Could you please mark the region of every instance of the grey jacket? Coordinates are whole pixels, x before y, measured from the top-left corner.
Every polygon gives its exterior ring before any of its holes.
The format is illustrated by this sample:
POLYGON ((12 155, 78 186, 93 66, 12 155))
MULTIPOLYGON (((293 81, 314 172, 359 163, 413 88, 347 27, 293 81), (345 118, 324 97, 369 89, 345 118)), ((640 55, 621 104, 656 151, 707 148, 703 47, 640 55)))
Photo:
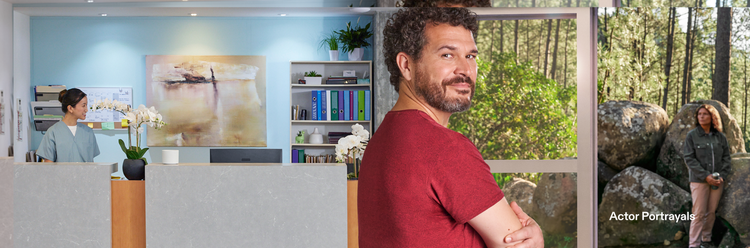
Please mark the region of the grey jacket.
POLYGON ((726 136, 722 133, 712 128, 710 133, 706 134, 704 130, 700 126, 688 132, 683 149, 684 158, 689 171, 690 182, 706 183, 706 177, 714 172, 719 172, 722 178, 725 178, 730 172, 731 165, 730 150, 726 136))

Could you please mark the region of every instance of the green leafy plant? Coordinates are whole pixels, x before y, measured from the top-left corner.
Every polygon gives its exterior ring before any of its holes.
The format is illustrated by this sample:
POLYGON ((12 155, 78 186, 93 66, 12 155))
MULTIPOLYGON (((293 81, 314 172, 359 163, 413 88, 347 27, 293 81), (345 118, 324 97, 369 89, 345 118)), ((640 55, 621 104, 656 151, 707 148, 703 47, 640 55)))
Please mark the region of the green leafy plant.
POLYGON ((319 74, 315 71, 311 71, 309 72, 305 72, 304 76, 307 77, 321 77, 323 76, 319 74))
POLYGON ((328 47, 328 49, 332 51, 337 50, 338 50, 339 47, 338 42, 338 37, 334 34, 329 34, 331 35, 327 37, 322 40, 320 44, 320 48, 328 47))
POLYGON ((136 146, 131 146, 128 150, 123 140, 119 138, 119 144, 121 148, 126 155, 128 159, 142 159, 144 162, 144 164, 147 164, 147 160, 143 157, 145 154, 149 149, 150 148, 145 148, 141 149, 140 147, 136 146))
POLYGON ((371 23, 369 23, 363 28, 358 25, 358 23, 356 27, 352 27, 349 21, 346 28, 338 31, 334 31, 335 34, 338 35, 338 40, 341 41, 341 51, 345 53, 353 51, 354 48, 362 48, 369 47, 371 44, 367 42, 368 38, 372 37, 373 32, 369 30, 371 23))

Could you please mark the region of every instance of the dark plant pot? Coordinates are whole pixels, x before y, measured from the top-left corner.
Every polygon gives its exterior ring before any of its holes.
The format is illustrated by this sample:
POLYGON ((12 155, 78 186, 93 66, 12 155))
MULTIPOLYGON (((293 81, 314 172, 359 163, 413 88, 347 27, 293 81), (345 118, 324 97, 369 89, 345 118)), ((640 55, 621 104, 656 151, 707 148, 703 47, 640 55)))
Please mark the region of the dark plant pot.
POLYGON ((129 180, 143 180, 145 176, 145 161, 141 159, 124 159, 122 168, 124 176, 129 180))

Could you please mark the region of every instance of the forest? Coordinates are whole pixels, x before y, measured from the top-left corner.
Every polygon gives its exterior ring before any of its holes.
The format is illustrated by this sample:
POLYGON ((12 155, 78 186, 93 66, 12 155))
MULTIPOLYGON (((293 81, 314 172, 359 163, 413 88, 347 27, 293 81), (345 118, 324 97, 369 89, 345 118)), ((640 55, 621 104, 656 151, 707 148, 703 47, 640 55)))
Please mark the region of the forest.
POLYGON ((492 0, 492 7, 598 7, 598 0, 492 0))
POLYGON ((747 142, 748 92, 749 88, 747 64, 750 46, 750 27, 747 22, 750 17, 750 9, 742 8, 601 8, 599 12, 598 69, 598 103, 610 100, 634 100, 656 104, 665 109, 671 119, 684 104, 701 99, 713 99, 722 102, 729 107, 731 113, 737 121, 747 142))

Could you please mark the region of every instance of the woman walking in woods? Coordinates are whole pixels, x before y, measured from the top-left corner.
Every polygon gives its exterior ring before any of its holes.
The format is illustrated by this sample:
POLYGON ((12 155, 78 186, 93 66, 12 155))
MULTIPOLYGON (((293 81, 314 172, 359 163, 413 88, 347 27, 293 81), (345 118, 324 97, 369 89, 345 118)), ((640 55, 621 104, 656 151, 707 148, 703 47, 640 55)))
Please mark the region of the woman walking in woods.
POLYGON ((688 132, 683 150, 685 161, 688 166, 694 218, 691 222, 689 233, 689 247, 706 247, 704 243, 711 242, 711 232, 715 219, 715 214, 724 186, 724 177, 730 172, 730 152, 727 139, 723 133, 721 120, 717 110, 712 105, 704 104, 697 109, 695 116, 696 120, 696 128, 688 132))

